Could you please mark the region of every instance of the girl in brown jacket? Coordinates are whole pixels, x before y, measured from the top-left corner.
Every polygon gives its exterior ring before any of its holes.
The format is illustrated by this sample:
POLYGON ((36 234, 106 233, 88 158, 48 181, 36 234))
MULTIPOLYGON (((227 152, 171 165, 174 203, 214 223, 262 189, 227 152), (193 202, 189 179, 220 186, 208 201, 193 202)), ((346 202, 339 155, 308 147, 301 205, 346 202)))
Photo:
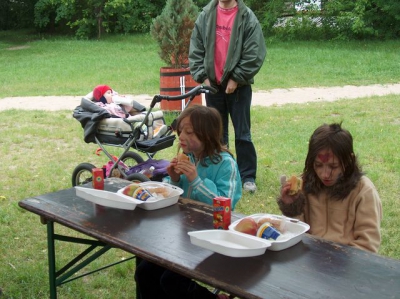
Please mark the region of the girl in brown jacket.
POLYGON ((290 183, 283 183, 281 190, 281 194, 278 200, 279 207, 284 215, 296 218, 310 225, 310 234, 332 241, 356 247, 373 252, 377 252, 381 243, 380 226, 382 215, 382 208, 380 199, 376 189, 372 182, 362 173, 353 150, 353 142, 352 135, 339 124, 334 123, 329 125, 325 124, 317 128, 312 135, 309 142, 309 148, 302 177, 303 181, 303 187, 297 194, 289 195, 290 183))

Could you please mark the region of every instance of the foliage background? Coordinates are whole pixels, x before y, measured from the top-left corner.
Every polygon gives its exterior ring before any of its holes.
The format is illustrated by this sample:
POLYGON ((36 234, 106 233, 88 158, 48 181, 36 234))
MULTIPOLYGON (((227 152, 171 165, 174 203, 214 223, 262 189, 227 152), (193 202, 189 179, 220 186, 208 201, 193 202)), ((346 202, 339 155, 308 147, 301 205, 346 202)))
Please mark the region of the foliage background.
MULTIPOLYGON (((372 38, 385 39, 398 38, 400 34, 400 0, 324 0, 320 1, 312 0, 289 1, 283 0, 246 0, 245 2, 257 15, 267 36, 282 39, 318 40, 325 39, 359 39, 372 38)), ((88 0, 84 1, 70 0, 2 0, 0 4, 0 30, 30 28, 42 33, 63 34, 70 34, 82 39, 100 38, 104 32, 113 33, 148 33, 153 19, 160 14, 166 2, 162 0, 88 0)), ((194 2, 200 9, 207 4, 209 0, 195 0, 194 2)))

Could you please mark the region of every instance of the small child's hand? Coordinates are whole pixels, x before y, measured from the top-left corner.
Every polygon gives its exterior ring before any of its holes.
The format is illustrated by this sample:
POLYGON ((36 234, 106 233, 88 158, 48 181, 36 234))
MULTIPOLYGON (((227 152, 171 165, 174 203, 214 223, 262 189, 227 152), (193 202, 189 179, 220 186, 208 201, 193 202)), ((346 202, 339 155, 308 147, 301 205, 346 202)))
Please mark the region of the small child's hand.
POLYGON ((298 193, 294 195, 289 195, 289 192, 291 187, 291 183, 286 181, 286 179, 287 179, 285 175, 283 175, 280 177, 281 189, 281 198, 283 203, 287 204, 291 204, 298 199, 298 193))
POLYGON ((197 176, 197 170, 195 164, 194 164, 187 160, 180 160, 182 161, 177 161, 177 163, 175 167, 174 168, 176 172, 186 175, 187 178, 189 182, 192 182, 197 176))
POLYGON ((169 176, 170 176, 172 181, 178 182, 180 180, 180 176, 181 172, 179 172, 176 168, 178 161, 176 157, 170 161, 170 163, 167 168, 167 172, 169 176))
POLYGON ((197 176, 197 170, 195 164, 192 163, 188 160, 182 160, 178 161, 178 158, 174 157, 171 161, 169 166, 167 168, 167 172, 168 174, 171 178, 171 180, 176 182, 180 180, 180 175, 183 174, 187 176, 189 182, 192 182, 197 176))

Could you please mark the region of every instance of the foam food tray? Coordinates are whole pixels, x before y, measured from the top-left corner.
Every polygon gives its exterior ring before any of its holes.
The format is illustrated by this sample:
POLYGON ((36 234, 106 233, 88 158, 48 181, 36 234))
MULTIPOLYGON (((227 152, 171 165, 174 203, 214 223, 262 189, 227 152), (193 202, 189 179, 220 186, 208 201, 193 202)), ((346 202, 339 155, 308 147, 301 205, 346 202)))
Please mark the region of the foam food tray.
POLYGON ((137 205, 137 201, 132 198, 130 199, 124 196, 124 197, 114 192, 107 191, 88 188, 83 187, 79 186, 75 186, 76 194, 79 197, 92 202, 96 204, 113 208, 123 209, 130 210, 134 210, 137 205))
POLYGON ((151 190, 153 188, 162 188, 167 191, 168 195, 169 196, 165 197, 160 194, 156 194, 156 196, 145 201, 138 200, 124 194, 123 193, 124 188, 117 191, 118 195, 124 198, 132 200, 137 204, 139 208, 147 210, 153 210, 162 208, 170 206, 177 203, 179 199, 179 197, 184 191, 180 188, 167 183, 161 182, 157 182, 149 181, 147 182, 143 182, 138 184, 143 188, 151 190))
MULTIPOLYGON (((286 217, 286 228, 287 228, 286 232, 281 234, 276 240, 267 240, 260 238, 258 239, 271 243, 271 246, 267 249, 273 251, 278 251, 283 250, 292 246, 300 242, 304 234, 310 229, 309 225, 296 219, 288 218, 290 217, 286 217)), ((283 219, 284 216, 269 214, 254 214, 246 217, 251 217, 257 221, 261 218, 264 217, 283 219)), ((234 222, 229 226, 229 230, 237 232, 235 228, 238 223, 239 223, 241 219, 234 222)), ((245 235, 247 234, 238 232, 239 233, 245 235)))
POLYGON ((269 241, 234 231, 224 230, 204 230, 198 231, 188 232, 192 244, 193 244, 220 254, 232 257, 250 257, 264 254, 267 248, 271 245, 269 241))

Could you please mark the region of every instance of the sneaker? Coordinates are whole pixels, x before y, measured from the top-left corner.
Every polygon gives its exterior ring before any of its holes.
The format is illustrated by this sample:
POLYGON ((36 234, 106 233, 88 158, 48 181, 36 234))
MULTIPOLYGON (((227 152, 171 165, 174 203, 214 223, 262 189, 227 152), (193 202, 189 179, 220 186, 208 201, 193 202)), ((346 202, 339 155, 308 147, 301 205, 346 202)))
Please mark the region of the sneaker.
POLYGON ((248 181, 243 184, 243 190, 247 192, 253 193, 257 190, 257 186, 256 186, 255 182, 248 181))

